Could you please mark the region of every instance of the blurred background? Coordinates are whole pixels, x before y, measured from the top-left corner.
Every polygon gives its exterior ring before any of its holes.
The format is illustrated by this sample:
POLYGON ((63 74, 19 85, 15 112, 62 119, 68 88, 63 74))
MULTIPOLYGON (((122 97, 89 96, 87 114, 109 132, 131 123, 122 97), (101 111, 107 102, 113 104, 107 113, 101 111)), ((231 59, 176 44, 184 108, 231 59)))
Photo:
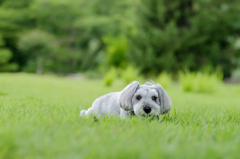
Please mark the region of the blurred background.
POLYGON ((25 72, 43 74, 71 75, 78 73, 86 75, 89 78, 104 78, 107 85, 111 85, 111 80, 119 76, 127 82, 141 77, 148 78, 156 77, 163 80, 168 78, 179 79, 184 76, 191 78, 205 74, 209 76, 215 74, 218 79, 232 81, 240 81, 240 0, 162 0, 158 1, 154 0, 37 0, 0 0, 0 72, 25 72))

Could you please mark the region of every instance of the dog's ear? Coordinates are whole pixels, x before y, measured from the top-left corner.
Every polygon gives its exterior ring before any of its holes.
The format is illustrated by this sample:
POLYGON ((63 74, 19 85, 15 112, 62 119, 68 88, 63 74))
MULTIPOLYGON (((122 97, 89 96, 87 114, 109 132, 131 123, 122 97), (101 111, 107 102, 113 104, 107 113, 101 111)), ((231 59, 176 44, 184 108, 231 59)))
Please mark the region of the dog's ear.
POLYGON ((160 114, 166 114, 169 110, 170 112, 170 110, 172 106, 172 102, 170 98, 166 92, 160 84, 157 84, 156 86, 155 84, 155 88, 158 93, 159 97, 160 107, 160 114))
POLYGON ((119 96, 118 99, 118 103, 122 109, 123 108, 125 110, 131 110, 133 109, 132 104, 132 98, 134 95, 139 86, 139 82, 135 81, 132 82, 132 83, 127 86, 121 91, 119 96))

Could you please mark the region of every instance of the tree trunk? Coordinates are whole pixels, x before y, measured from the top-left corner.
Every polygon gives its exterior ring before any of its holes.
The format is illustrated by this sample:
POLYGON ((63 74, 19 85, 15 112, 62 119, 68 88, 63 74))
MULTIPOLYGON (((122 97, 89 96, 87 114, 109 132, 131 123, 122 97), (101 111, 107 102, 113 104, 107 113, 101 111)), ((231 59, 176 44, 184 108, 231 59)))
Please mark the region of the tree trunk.
POLYGON ((41 75, 43 74, 43 58, 42 57, 38 57, 37 60, 37 67, 36 74, 41 75))

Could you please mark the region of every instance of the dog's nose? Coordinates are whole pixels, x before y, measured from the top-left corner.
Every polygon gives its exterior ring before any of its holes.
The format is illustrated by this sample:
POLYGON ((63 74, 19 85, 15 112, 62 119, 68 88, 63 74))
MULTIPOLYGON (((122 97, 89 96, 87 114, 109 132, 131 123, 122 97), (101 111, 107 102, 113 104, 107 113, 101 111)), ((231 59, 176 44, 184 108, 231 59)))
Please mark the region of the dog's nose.
POLYGON ((149 114, 151 112, 151 108, 147 106, 146 105, 143 109, 145 113, 149 114))

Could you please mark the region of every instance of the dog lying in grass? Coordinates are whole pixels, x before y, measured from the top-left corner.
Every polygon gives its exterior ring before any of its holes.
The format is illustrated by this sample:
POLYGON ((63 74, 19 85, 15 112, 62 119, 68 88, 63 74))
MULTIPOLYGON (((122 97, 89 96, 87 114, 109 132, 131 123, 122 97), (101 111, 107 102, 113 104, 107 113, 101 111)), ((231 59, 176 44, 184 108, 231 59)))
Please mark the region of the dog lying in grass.
POLYGON ((160 114, 165 114, 171 109, 172 103, 170 98, 166 92, 160 84, 148 83, 141 85, 136 80, 123 89, 121 92, 115 92, 104 95, 96 99, 88 110, 83 110, 80 112, 80 116, 89 116, 90 114, 94 114, 100 116, 104 116, 105 114, 112 115, 116 115, 124 118, 131 115, 142 116, 157 116, 160 114))

